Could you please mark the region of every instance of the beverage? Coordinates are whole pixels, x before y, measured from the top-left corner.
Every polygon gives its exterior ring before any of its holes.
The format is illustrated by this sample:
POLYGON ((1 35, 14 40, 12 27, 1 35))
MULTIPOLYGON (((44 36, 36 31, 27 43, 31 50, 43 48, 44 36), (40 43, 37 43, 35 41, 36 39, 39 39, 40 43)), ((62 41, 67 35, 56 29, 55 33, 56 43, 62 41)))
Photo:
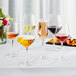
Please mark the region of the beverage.
POLYGON ((39 22, 38 29, 38 33, 39 37, 43 40, 48 36, 47 23, 48 22, 39 22))
POLYGON ((49 31, 50 31, 54 34, 58 33, 59 31, 62 27, 58 27, 55 25, 50 25, 52 26, 48 26, 49 31))
POLYGON ((31 26, 27 26, 29 25, 25 26, 23 24, 23 28, 26 32, 30 32, 35 29, 36 26, 35 25, 31 26))
POLYGON ((27 35, 20 37, 17 39, 18 42, 22 44, 25 48, 28 48, 34 41, 35 40, 33 36, 27 35))
POLYGON ((56 38, 60 40, 60 41, 64 41, 70 36, 63 35, 56 35, 56 38))
POLYGON ((9 32, 7 32, 6 36, 7 34, 8 38, 13 39, 20 33, 9 32))
POLYGON ((22 40, 21 44, 26 48, 28 48, 34 41, 34 39, 22 39, 22 40))

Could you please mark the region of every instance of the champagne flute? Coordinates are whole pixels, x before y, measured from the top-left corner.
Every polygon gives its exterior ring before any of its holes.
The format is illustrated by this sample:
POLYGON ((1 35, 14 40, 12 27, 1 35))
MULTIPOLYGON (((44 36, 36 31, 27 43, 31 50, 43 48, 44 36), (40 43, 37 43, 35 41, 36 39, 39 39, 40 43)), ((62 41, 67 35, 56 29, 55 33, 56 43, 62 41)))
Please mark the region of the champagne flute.
POLYGON ((48 30, 52 33, 54 37, 53 36, 54 42, 53 40, 53 45, 55 45, 55 35, 60 31, 62 27, 62 23, 61 20, 60 15, 52 15, 49 19, 48 26, 48 30))
POLYGON ((16 40, 20 43, 20 44, 26 48, 26 55, 24 56, 26 56, 24 61, 22 62, 21 63, 21 64, 29 66, 27 65, 30 65, 30 63, 28 59, 28 47, 34 42, 35 38, 33 35, 23 35, 21 36, 16 40))
MULTIPOLYGON (((63 28, 57 33, 56 37, 61 43, 61 47, 63 47, 63 44, 66 39, 70 36, 69 29, 68 25, 67 24, 61 27, 63 28)), ((62 52, 61 59, 65 58, 63 56, 63 49, 62 52)))
POLYGON ((18 23, 14 21, 15 22, 12 22, 8 27, 7 25, 7 30, 6 34, 9 39, 11 39, 12 46, 12 50, 11 50, 10 54, 7 55, 12 57, 16 55, 12 53, 13 49, 13 47, 14 39, 18 36, 19 32, 19 30, 18 23))
POLYGON ((39 36, 42 40, 42 46, 44 44, 44 40, 48 35, 47 24, 47 20, 40 20, 38 26, 38 34, 39 36))
POLYGON ((27 35, 31 33, 35 28, 36 26, 35 19, 33 14, 25 14, 24 16, 23 25, 22 26, 27 35))
MULTIPOLYGON (((42 49, 44 45, 44 40, 48 35, 48 31, 47 27, 48 23, 47 25, 47 20, 43 19, 39 21, 38 28, 38 34, 40 38, 42 41, 42 49)), ((44 51, 40 51, 43 52, 41 54, 43 55, 40 55, 40 59, 42 59, 42 60, 47 57, 44 56, 44 52, 43 54, 44 51)))

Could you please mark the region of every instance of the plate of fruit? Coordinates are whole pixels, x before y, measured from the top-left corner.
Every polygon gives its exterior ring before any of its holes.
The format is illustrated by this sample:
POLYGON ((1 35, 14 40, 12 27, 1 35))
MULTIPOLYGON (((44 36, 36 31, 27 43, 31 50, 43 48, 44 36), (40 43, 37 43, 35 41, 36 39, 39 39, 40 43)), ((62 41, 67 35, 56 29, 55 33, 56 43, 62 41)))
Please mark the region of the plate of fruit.
MULTIPOLYGON (((76 39, 73 39, 70 37, 64 41, 63 45, 66 46, 75 46, 76 48, 76 39)), ((53 44, 54 40, 52 37, 48 42, 45 43, 47 44, 53 44)), ((61 45, 60 41, 56 38, 55 39, 55 45, 61 45)))

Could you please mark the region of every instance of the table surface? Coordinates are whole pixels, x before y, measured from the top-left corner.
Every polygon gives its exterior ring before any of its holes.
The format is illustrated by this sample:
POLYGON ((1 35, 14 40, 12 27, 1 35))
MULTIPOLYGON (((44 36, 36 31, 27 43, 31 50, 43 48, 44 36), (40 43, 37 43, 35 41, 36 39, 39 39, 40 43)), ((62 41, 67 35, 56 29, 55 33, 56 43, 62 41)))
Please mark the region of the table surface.
MULTIPOLYGON (((29 65, 20 65, 22 61, 23 62, 26 56, 26 51, 25 47, 24 47, 20 44, 17 42, 17 37, 14 41, 13 49, 12 54, 14 54, 17 56, 13 57, 8 57, 7 54, 9 54, 12 48, 11 49, 12 45, 11 47, 11 41, 12 40, 8 39, 6 44, 0 44, 0 68, 76 68, 76 47, 72 47, 64 46, 63 49, 63 57, 65 58, 61 59, 62 50, 60 46, 56 46, 50 45, 44 43, 44 46, 41 45, 41 41, 42 42, 39 38, 36 38, 34 42, 29 48, 28 55, 28 59, 30 63, 29 65)), ((50 38, 46 38, 45 41, 47 42, 49 39, 50 38)))
POLYGON ((39 68, 41 69, 36 68, 38 69, 0 69, 0 76, 76 76, 76 69, 71 69, 73 68, 69 69, 57 69, 59 68, 55 69, 53 68, 47 69, 49 68, 43 69, 39 68))

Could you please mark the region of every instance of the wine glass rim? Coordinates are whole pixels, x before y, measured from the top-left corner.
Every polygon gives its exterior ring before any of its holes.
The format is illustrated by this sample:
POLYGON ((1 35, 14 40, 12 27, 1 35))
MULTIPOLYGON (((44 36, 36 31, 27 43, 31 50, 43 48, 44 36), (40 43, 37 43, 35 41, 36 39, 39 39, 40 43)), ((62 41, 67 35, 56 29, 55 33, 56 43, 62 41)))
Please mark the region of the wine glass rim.
POLYGON ((35 39, 35 35, 21 35, 18 37, 23 37, 23 39, 35 39))
POLYGON ((15 32, 11 31, 13 32, 7 31, 6 33, 10 34, 11 33, 18 33, 20 32, 15 32))

